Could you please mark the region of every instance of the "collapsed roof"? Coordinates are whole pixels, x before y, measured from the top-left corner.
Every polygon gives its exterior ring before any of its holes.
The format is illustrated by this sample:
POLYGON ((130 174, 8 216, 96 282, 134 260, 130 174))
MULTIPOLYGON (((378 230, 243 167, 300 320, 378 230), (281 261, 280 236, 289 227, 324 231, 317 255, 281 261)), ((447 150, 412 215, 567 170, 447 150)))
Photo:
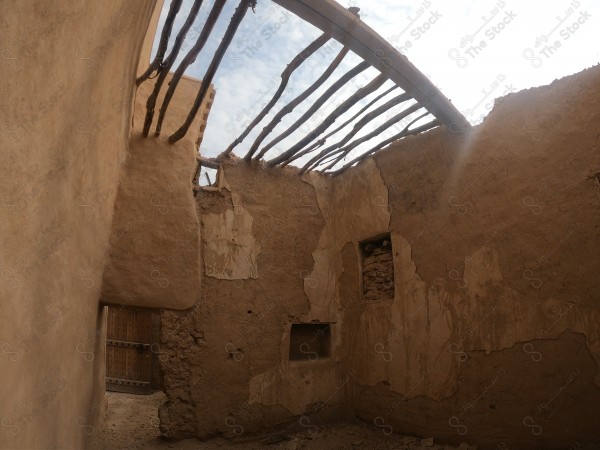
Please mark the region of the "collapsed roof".
MULTIPOLYGON (((272 0, 324 32, 295 56, 282 72, 278 88, 268 103, 260 110, 242 133, 215 159, 203 161, 209 166, 218 162, 233 151, 274 108, 284 93, 289 93, 288 85, 292 73, 332 38, 342 44, 342 48, 322 71, 316 81, 286 103, 264 126, 244 156, 246 160, 262 160, 271 166, 299 165, 302 172, 313 170, 334 174, 340 173, 396 140, 425 131, 442 124, 455 131, 466 130, 471 125, 427 77, 422 74, 408 59, 359 18, 359 8, 345 9, 333 0, 272 0), (380 73, 342 101, 297 142, 281 151, 275 151, 274 147, 301 127, 307 120, 323 111, 323 105, 359 74, 372 67, 380 73), (337 79, 318 98, 312 94, 329 80, 336 69, 351 52, 363 60, 337 79), (305 101, 311 106, 295 121, 277 136, 266 142, 282 119, 305 101), (365 134, 365 126, 387 113, 388 119, 365 134), (356 112, 345 119, 345 113, 357 105, 364 105, 356 112), (346 127, 351 127, 342 138, 331 138, 346 127), (390 116, 389 110, 396 107, 397 112, 390 116), (389 134, 393 126, 401 131, 389 134), (376 103, 385 98, 385 103, 376 103)), ((184 23, 178 32, 170 53, 166 53, 175 18, 179 12, 183 0, 172 0, 169 11, 160 39, 157 52, 147 71, 138 80, 138 85, 155 74, 157 79, 153 92, 148 100, 144 133, 147 137, 153 121, 156 100, 167 74, 173 66, 186 36, 198 14, 203 0, 195 0, 184 23)), ((206 96, 214 76, 248 9, 257 7, 255 0, 241 0, 231 18, 225 34, 213 55, 194 103, 184 124, 167 139, 174 143, 185 135, 206 96)), ((211 10, 196 41, 176 69, 160 109, 154 135, 159 135, 168 106, 179 80, 204 47, 225 5, 225 0, 215 0, 211 10)))

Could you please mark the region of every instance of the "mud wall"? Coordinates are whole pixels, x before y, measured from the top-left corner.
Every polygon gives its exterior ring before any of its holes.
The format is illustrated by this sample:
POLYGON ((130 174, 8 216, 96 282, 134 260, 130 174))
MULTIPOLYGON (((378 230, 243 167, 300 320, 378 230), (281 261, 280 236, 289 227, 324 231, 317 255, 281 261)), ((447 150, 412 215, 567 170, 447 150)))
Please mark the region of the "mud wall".
MULTIPOLYGON (((600 318, 597 304, 600 293, 599 227, 600 185, 599 125, 600 71, 598 67, 546 86, 501 98, 485 122, 464 135, 441 128, 403 140, 335 179, 310 172, 299 179, 292 169, 281 171, 238 163, 223 166, 218 188, 206 188, 197 195, 201 223, 203 279, 200 298, 192 312, 163 313, 161 359, 169 401, 160 411, 162 433, 171 437, 223 435, 237 436, 277 424, 311 427, 327 419, 338 419, 350 410, 386 433, 402 432, 454 443, 467 442, 486 448, 574 448, 598 440, 595 406, 600 399, 600 318), (304 345, 305 354, 315 353, 314 361, 289 361, 290 352, 303 353, 291 325, 311 322, 331 327, 304 345), (318 356, 324 339, 330 339, 330 355, 318 356)), ((303 325, 304 340, 311 331, 303 325)))
MULTIPOLYGON (((452 134, 444 127, 401 141, 335 180, 334 190, 348 192, 340 202, 348 212, 365 202, 378 207, 388 216, 388 225, 363 216, 359 230, 342 212, 325 216, 334 236, 374 236, 389 230, 393 249, 395 290, 393 301, 366 299, 361 291, 359 240, 346 238, 326 245, 335 255, 323 266, 338 275, 337 286, 319 290, 323 294, 338 291, 343 308, 342 374, 348 374, 347 401, 360 417, 381 428, 383 433, 400 432, 434 437, 451 442, 470 442, 486 448, 571 448, 598 441, 598 420, 594 411, 600 398, 600 277, 600 175, 599 137, 600 133, 600 70, 599 66, 547 86, 510 95, 500 100, 484 123, 467 134, 452 134), (366 190, 357 198, 357 185, 366 190)), ((330 193, 319 193, 320 203, 326 203, 330 193)))
POLYGON ((53 1, 1 2, 0 39, 2 46, 0 98, 2 99, 0 141, 3 162, 0 167, 0 315, 3 319, 0 329, 0 418, 0 448, 84 448, 89 437, 96 430, 104 408, 104 309, 98 305, 119 178, 127 153, 135 72, 141 46, 154 5, 153 1, 82 2, 78 0, 53 1))
MULTIPOLYGON (((146 139, 142 134, 146 110, 146 102, 154 87, 153 81, 145 82, 137 89, 128 156, 124 167, 114 208, 115 213, 110 240, 111 245, 103 279, 102 302, 139 307, 184 309, 193 306, 197 298, 200 286, 199 241, 199 222, 193 195, 193 184, 196 156, 196 142, 199 138, 201 124, 206 122, 201 114, 197 115, 185 137, 174 144, 167 143, 167 138, 185 121, 201 82, 188 77, 182 77, 169 106, 160 136, 154 137, 154 126, 146 139)), ((157 105, 161 104, 166 88, 162 87, 162 93, 158 96, 157 105)), ((165 80, 164 87, 172 79, 169 74, 165 80)))
POLYGON ((203 278, 199 301, 191 312, 162 312, 162 340, 160 357, 168 403, 160 409, 161 433, 171 437, 223 435, 234 437, 276 424, 293 422, 297 426, 314 426, 312 421, 337 414, 344 392, 339 371, 339 337, 336 308, 331 308, 322 300, 309 298, 305 292, 305 283, 313 284, 309 275, 313 266, 312 254, 325 223, 313 187, 301 180, 293 170, 267 170, 242 163, 225 165, 219 178, 220 188, 201 189, 196 198, 201 221, 203 278), (310 342, 321 338, 315 333, 303 347, 306 360, 289 360, 291 324, 309 323, 313 320, 330 324, 330 354, 320 358, 310 342))

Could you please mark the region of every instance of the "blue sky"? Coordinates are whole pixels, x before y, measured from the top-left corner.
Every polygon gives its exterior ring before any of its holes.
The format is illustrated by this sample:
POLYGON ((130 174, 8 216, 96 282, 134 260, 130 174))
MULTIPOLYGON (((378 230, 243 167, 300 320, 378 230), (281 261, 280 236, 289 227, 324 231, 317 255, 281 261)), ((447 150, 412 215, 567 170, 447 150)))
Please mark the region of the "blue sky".
MULTIPOLYGON (((428 0, 409 1, 387 0, 340 0, 343 6, 359 6, 362 19, 400 51, 435 84, 473 124, 480 123, 493 105, 493 99, 515 91, 551 83, 555 79, 578 72, 599 62, 600 0, 534 0, 456 1, 428 0)), ((226 148, 256 115, 277 89, 282 71, 295 55, 322 32, 269 0, 258 0, 256 13, 249 11, 223 60, 214 80, 216 96, 200 151, 203 156, 214 157, 226 148)), ((262 128, 279 109, 312 83, 325 69, 341 48, 337 42, 331 41, 294 72, 286 91, 273 110, 233 152, 242 157, 262 128)), ((326 103, 322 111, 268 154, 273 156, 294 144, 322 120, 328 112, 377 75, 377 71, 371 68, 354 78, 344 90, 326 103)), ((238 2, 229 0, 210 39, 197 61, 186 73, 201 79, 238 2)), ((265 142, 269 141, 297 119, 325 89, 361 59, 349 54, 327 83, 283 120, 265 142)), ((182 49, 180 59, 192 45, 203 24, 213 1, 205 0, 198 18, 182 49)), ((402 104, 369 125, 357 137, 362 136, 408 105, 402 104)), ((193 0, 185 0, 172 36, 183 22, 193 0)), ((372 147, 386 137, 382 136, 357 148, 349 158, 372 147)), ((337 125, 375 96, 374 93, 338 120, 337 125)), ((159 24, 158 39, 171 0, 166 0, 159 24)), ((331 138, 330 143, 344 136, 351 128, 347 127, 331 138)), ((380 104, 398 94, 397 90, 381 99, 380 104)), ((387 82, 377 93, 382 92, 393 84, 387 82)), ((388 133, 397 133, 403 127, 399 125, 388 133)))

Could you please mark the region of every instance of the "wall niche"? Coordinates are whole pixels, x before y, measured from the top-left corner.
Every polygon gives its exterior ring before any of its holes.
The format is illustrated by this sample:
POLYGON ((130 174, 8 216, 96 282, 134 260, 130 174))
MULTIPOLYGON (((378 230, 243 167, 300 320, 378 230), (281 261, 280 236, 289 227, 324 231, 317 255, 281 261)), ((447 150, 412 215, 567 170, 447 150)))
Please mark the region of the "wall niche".
POLYGON ((328 358, 331 354, 331 328, 329 323, 302 323, 291 325, 290 336, 290 344, 289 361, 315 361, 321 358, 328 358))
POLYGON ((361 260, 361 275, 362 295, 364 301, 372 302, 388 300, 393 300, 394 296, 394 276, 393 253, 391 239, 389 233, 385 233, 363 241, 359 245, 361 260))

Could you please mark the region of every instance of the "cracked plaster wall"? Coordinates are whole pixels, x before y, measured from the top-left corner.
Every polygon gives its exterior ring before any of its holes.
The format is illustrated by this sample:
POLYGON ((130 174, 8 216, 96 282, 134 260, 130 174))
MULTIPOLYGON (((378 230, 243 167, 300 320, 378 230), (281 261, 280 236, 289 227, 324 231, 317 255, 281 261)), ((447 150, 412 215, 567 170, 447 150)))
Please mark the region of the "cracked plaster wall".
MULTIPOLYGON (((309 300, 304 291, 305 279, 313 269, 312 255, 324 224, 313 187, 299 178, 294 170, 268 170, 242 162, 225 166, 219 176, 220 189, 202 189, 196 197, 201 224, 203 276, 200 299, 192 310, 184 312, 165 312, 161 314, 162 327, 161 362, 168 401, 160 410, 162 434, 172 437, 223 435, 237 436, 277 424, 294 422, 299 428, 298 416, 307 415, 302 424, 337 413, 344 392, 339 369, 339 352, 334 351, 334 356, 313 362, 288 362, 290 324, 314 319, 335 321, 336 308, 317 299, 309 300)), ((332 348, 340 346, 334 324, 332 334, 332 348)))
MULTIPOLYGON (((376 164, 382 177, 373 177, 373 187, 362 194, 364 199, 380 195, 382 178, 388 191, 389 228, 394 253, 395 295, 394 303, 352 303, 344 311, 342 373, 352 374, 347 398, 358 414, 383 429, 433 436, 455 442, 465 441, 492 448, 503 443, 511 447, 562 448, 599 439, 594 403, 600 401, 600 317, 597 304, 600 297, 600 228, 599 135, 600 67, 596 67, 548 86, 517 93, 500 100, 488 118, 467 136, 455 136, 443 127, 402 141, 355 168, 376 164)), ((358 255, 354 239, 343 252, 342 271, 337 254, 325 267, 336 273, 329 279, 339 279, 338 287, 348 298, 360 298, 357 276, 358 255)), ((356 182, 353 170, 337 179, 333 189, 356 182)), ((335 226, 332 236, 344 236, 348 226, 335 226)), ((382 231, 374 225, 369 232, 374 236, 382 231)), ((349 195, 344 204, 353 206, 354 196, 349 195)))
POLYGON ((599 353, 600 239, 599 127, 600 71, 598 67, 546 86, 517 93, 500 100, 486 121, 465 136, 440 128, 399 142, 337 178, 308 173, 300 183, 295 173, 239 164, 225 166, 226 188, 198 194, 203 236, 205 249, 240 260, 242 253, 234 251, 237 238, 260 245, 240 274, 222 257, 216 271, 205 272, 201 299, 191 313, 163 313, 164 366, 168 402, 161 411, 161 425, 168 436, 223 434, 234 436, 278 423, 318 422, 330 406, 339 415, 345 405, 386 433, 393 431, 478 444, 483 448, 561 448, 598 439, 595 409, 600 397, 598 370, 599 353), (393 247, 395 292, 393 300, 365 301, 360 291, 359 241, 390 232, 393 247), (310 367, 287 362, 289 324, 312 320, 332 323, 333 357, 310 367), (235 213, 251 216, 235 219, 235 213), (217 233, 216 224, 226 229, 217 233))

